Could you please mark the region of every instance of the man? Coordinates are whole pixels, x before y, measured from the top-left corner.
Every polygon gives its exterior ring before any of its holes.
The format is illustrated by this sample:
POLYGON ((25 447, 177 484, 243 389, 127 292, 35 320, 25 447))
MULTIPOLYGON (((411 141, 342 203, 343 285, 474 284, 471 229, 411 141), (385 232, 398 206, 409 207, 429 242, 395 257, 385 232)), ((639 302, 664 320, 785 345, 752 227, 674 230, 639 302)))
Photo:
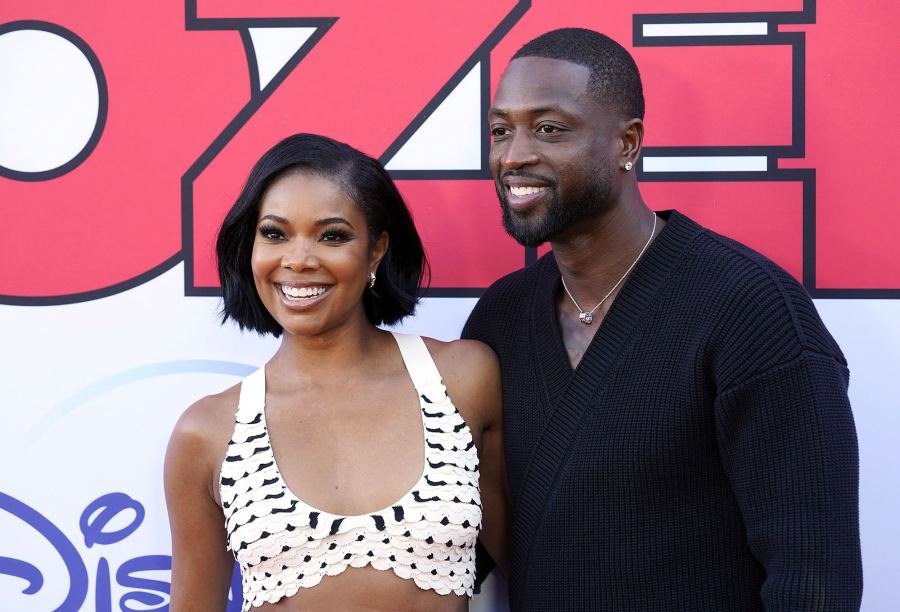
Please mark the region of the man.
POLYGON ((846 392, 848 372, 842 353, 821 322, 806 292, 790 275, 758 253, 703 228, 674 210, 653 214, 641 197, 634 171, 642 148, 644 100, 638 70, 627 51, 605 36, 588 30, 566 29, 546 33, 518 50, 501 78, 489 116, 492 143, 490 161, 507 231, 527 247, 550 241, 553 251, 531 266, 499 280, 482 296, 462 335, 487 342, 498 354, 503 372, 505 446, 514 511, 510 600, 513 611, 645 611, 858 610, 862 584, 858 529, 858 462, 855 430, 846 392))

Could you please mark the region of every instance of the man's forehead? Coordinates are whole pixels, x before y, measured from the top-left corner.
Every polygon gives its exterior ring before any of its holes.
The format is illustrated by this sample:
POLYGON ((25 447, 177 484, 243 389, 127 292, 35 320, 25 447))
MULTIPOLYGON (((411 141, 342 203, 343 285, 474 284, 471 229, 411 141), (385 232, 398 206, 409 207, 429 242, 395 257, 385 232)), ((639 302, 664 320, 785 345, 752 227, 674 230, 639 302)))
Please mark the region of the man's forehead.
POLYGON ((590 77, 590 70, 585 66, 564 60, 536 57, 523 57, 512 60, 499 81, 491 110, 492 114, 503 114, 514 108, 518 109, 543 110, 561 109, 584 98, 587 94, 587 88, 590 77))

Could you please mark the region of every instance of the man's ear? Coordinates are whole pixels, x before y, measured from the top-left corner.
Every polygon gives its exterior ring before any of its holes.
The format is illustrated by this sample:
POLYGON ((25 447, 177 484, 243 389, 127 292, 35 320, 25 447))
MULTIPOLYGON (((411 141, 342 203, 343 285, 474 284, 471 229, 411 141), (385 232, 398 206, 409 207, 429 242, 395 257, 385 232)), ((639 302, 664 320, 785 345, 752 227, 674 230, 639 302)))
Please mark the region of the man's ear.
POLYGON ((620 152, 619 167, 623 168, 627 162, 631 162, 631 167, 636 166, 641 152, 644 133, 643 120, 636 118, 623 122, 619 129, 620 152))

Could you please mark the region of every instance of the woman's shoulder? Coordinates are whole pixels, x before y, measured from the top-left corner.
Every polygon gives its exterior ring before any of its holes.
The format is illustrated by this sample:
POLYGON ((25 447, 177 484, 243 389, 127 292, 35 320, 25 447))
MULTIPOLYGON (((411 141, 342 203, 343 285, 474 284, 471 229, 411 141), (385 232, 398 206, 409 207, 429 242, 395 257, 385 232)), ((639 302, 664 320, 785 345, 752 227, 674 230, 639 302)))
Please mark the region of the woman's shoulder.
POLYGON ((233 432, 234 422, 241 385, 235 385, 225 391, 201 398, 186 408, 176 423, 169 440, 166 456, 164 473, 168 497, 171 493, 176 495, 202 486, 213 500, 219 503, 217 483, 219 468, 223 461, 233 432))
POLYGON ((172 435, 173 439, 179 439, 198 450, 204 448, 209 450, 227 443, 231 436, 240 393, 240 382, 219 393, 208 395, 199 399, 185 409, 176 423, 172 435))
POLYGON ((442 341, 429 338, 423 338, 436 364, 449 395, 457 409, 472 429, 483 430, 492 427, 499 422, 501 406, 501 394, 499 361, 490 347, 480 341, 465 340, 442 341))
POLYGON ((447 341, 443 341, 427 337, 422 337, 425 343, 443 377, 450 375, 469 378, 499 377, 499 362, 493 350, 486 344, 477 340, 463 339, 447 341))

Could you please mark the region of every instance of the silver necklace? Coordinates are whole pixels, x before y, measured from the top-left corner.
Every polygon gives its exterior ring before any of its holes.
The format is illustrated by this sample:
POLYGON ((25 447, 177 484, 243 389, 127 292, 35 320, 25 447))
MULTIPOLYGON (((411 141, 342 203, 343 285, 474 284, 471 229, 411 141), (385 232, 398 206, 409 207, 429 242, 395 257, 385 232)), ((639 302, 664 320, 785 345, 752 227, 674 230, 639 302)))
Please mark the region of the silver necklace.
POLYGON ((653 224, 650 235, 646 243, 636 258, 607 294, 591 309, 586 311, 580 306, 566 286, 564 278, 561 274, 561 279, 564 290, 572 302, 579 311, 578 320, 586 325, 590 325, 594 321, 593 313, 606 301, 625 279, 646 251, 652 241, 657 223, 657 215, 653 212, 653 224))

